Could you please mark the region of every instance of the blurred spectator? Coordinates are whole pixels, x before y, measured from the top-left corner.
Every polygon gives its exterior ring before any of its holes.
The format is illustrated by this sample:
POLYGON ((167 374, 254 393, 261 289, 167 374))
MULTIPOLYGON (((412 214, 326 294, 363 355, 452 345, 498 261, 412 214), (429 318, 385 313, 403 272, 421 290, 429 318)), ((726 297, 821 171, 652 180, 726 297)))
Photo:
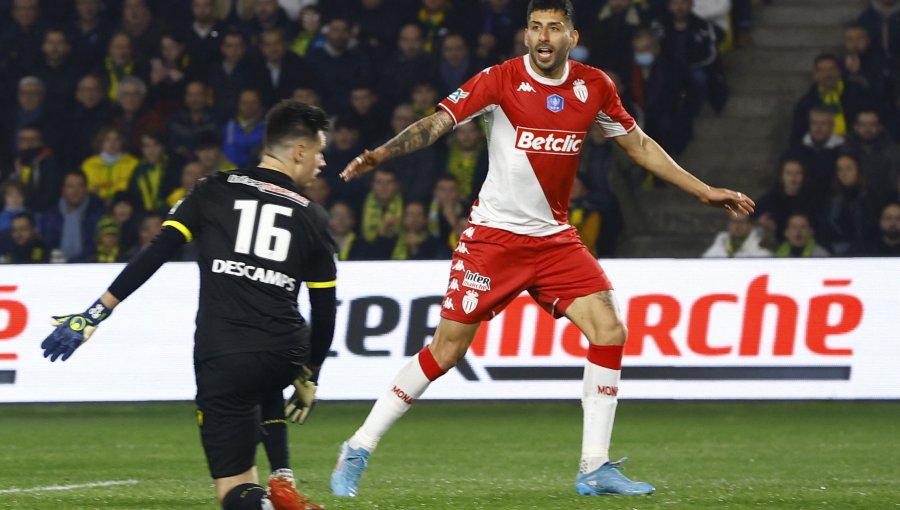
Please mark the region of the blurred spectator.
POLYGON ((44 82, 35 76, 26 76, 18 81, 17 104, 14 110, 6 114, 7 128, 2 134, 0 154, 9 154, 17 142, 19 131, 26 126, 37 126, 43 134, 44 143, 52 147, 59 145, 59 131, 56 118, 58 114, 46 103, 44 82))
POLYGON ((75 19, 68 25, 67 32, 74 59, 82 69, 95 69, 103 59, 110 34, 110 27, 101 16, 103 5, 101 0, 75 0, 75 19))
POLYGON ((63 30, 54 28, 50 28, 45 31, 43 43, 41 47, 42 57, 35 67, 35 75, 40 78, 45 85, 47 103, 54 111, 61 111, 68 106, 72 99, 78 74, 78 66, 71 57, 71 47, 63 30))
POLYGON ((438 88, 434 81, 428 78, 423 78, 413 84, 410 97, 412 105, 418 119, 432 115, 436 110, 436 104, 439 98, 440 98, 438 88))
POLYGON ((508 58, 512 58, 518 56, 522 56, 527 55, 529 51, 525 43, 525 37, 526 29, 524 28, 519 29, 513 37, 512 45, 511 43, 512 49, 510 55, 508 55, 508 58))
POLYGON ((121 233, 120 229, 110 217, 103 217, 98 224, 96 235, 96 252, 87 258, 87 262, 104 263, 112 263, 124 261, 122 255, 123 251, 120 246, 120 241, 121 233))
POLYGON ((432 69, 431 57, 424 51, 424 42, 422 29, 418 24, 410 23, 401 28, 398 35, 396 52, 387 60, 381 73, 381 81, 379 85, 380 95, 387 103, 391 107, 408 100, 412 90, 412 84, 422 76, 423 70, 432 69))
POLYGON ((855 250, 856 254, 862 256, 887 257, 896 257, 900 256, 900 203, 896 202, 892 202, 882 207, 878 225, 879 229, 877 235, 873 241, 855 250))
POLYGON ((321 108, 321 99, 315 89, 309 86, 303 86, 295 89, 292 93, 291 98, 309 105, 316 106, 321 108))
POLYGON ((265 124, 264 124, 262 99, 257 91, 248 89, 241 92, 238 103, 237 116, 228 121, 224 128, 222 148, 225 155, 239 169, 259 161, 259 152, 262 146, 265 124))
POLYGON ((141 137, 148 132, 166 132, 166 119, 156 111, 147 106, 147 88, 144 81, 134 76, 130 76, 123 79, 118 88, 117 99, 117 106, 111 123, 124 137, 126 150, 135 153, 139 152, 141 145, 141 137))
POLYGON ((188 163, 183 167, 180 178, 180 185, 177 187, 167 196, 166 201, 167 206, 171 208, 179 201, 184 198, 189 191, 194 187, 199 180, 206 176, 204 167, 198 161, 193 161, 188 163))
POLYGON ((852 249, 865 243, 874 224, 874 206, 868 196, 865 185, 865 181, 857 161, 852 155, 845 154, 837 157, 836 168, 836 176, 833 189, 826 203, 825 215, 821 223, 823 227, 823 238, 827 243, 830 252, 836 256, 844 256, 850 253, 852 249))
POLYGON ((746 47, 752 45, 752 34, 751 36, 752 20, 753 0, 734 0, 731 13, 732 15, 732 24, 734 28, 734 38, 735 46, 742 47, 746 47))
POLYGON ((89 191, 94 193, 106 202, 109 203, 117 192, 126 190, 136 167, 139 162, 136 157, 124 151, 124 142, 122 134, 114 128, 104 128, 99 131, 95 144, 96 154, 86 159, 82 164, 81 168, 87 178, 87 186, 89 191))
POLYGON ((373 77, 371 63, 368 56, 358 48, 351 45, 352 37, 351 27, 347 19, 335 18, 328 23, 324 47, 311 49, 307 56, 307 62, 315 73, 319 95, 321 96, 324 109, 328 112, 338 112, 345 111, 349 105, 349 96, 351 88, 355 83, 371 81, 373 77))
POLYGON ((163 216, 157 212, 151 212, 144 215, 141 221, 138 236, 138 244, 125 254, 125 259, 131 259, 139 252, 148 246, 161 232, 163 220, 163 216))
POLYGON ((381 65, 393 50, 398 32, 402 24, 408 17, 403 15, 404 11, 396 0, 360 0, 359 14, 356 22, 357 37, 360 43, 369 54, 374 64, 381 65))
POLYGON ((219 122, 224 122, 235 115, 240 92, 246 89, 251 80, 249 76, 251 69, 249 60, 246 56, 246 44, 243 35, 239 32, 229 32, 222 37, 220 47, 221 61, 215 63, 210 66, 207 73, 207 83, 211 89, 214 102, 213 109, 219 122))
POLYGON ((262 45, 262 39, 265 32, 272 31, 277 31, 281 33, 284 39, 291 38, 292 40, 293 32, 292 23, 284 10, 278 4, 277 0, 256 0, 254 9, 253 17, 244 23, 243 28, 244 32, 252 43, 259 41, 262 45))
POLYGON ((884 130, 880 114, 874 110, 865 109, 859 112, 853 125, 853 130, 846 142, 846 150, 857 158, 866 181, 869 198, 876 201, 877 205, 883 204, 897 188, 900 177, 900 150, 884 130))
POLYGON ((804 134, 809 130, 809 112, 815 105, 824 106, 833 112, 835 116, 835 134, 842 136, 847 135, 847 129, 849 125, 863 106, 865 100, 863 91, 856 83, 843 81, 840 60, 835 54, 824 53, 817 56, 814 60, 813 83, 808 91, 797 103, 794 110, 793 124, 790 139, 792 144, 800 143, 804 134))
POLYGON ((135 203, 129 193, 125 192, 118 192, 113 199, 109 211, 109 217, 114 225, 119 228, 119 237, 117 245, 119 249, 119 253, 123 254, 131 250, 138 243, 138 215, 135 203))
POLYGON ((639 29, 646 24, 642 11, 639 5, 628 0, 609 0, 600 11, 597 17, 593 20, 588 20, 584 25, 590 28, 581 33, 584 41, 590 52, 590 64, 605 70, 611 70, 623 76, 629 75, 632 69, 633 55, 632 40, 639 29))
MULTIPOLYGON (((402 188, 402 194, 407 201, 430 201, 432 192, 438 173, 438 158, 434 145, 421 150, 384 162, 383 167, 392 171, 399 178, 402 188)), ((416 115, 412 106, 408 104, 401 104, 395 108, 391 120, 392 138, 400 133, 416 120, 416 115)))
POLYGON ((785 240, 775 251, 774 256, 783 258, 786 257, 794 258, 823 257, 829 257, 830 253, 824 248, 818 244, 815 238, 815 234, 811 219, 804 213, 792 213, 788 218, 786 227, 783 235, 785 240))
MULTIPOLYGON (((574 180, 570 195, 570 201, 568 211, 568 223, 575 227, 583 243, 594 257, 598 256, 597 246, 601 228, 601 215, 596 206, 591 202, 587 188, 577 175, 574 180)), ((613 243, 612 252, 616 248, 613 243)))
POLYGON ((356 219, 354 211, 346 202, 338 201, 333 204, 329 211, 329 232, 336 243, 338 248, 338 259, 343 261, 350 260, 364 260, 368 258, 368 253, 369 249, 367 243, 362 239, 358 237, 355 231, 356 219))
POLYGON ((310 49, 323 47, 325 43, 324 35, 322 33, 322 20, 319 8, 315 5, 307 5, 301 11, 298 19, 300 24, 300 29, 291 43, 290 50, 297 55, 304 58, 308 53, 310 49))
POLYGON ((360 128, 360 141, 363 146, 370 147, 389 133, 389 128, 387 116, 373 88, 368 83, 360 82, 352 87, 350 93, 350 105, 347 117, 360 128))
POLYGON ((192 21, 187 32, 187 38, 186 42, 190 52, 197 60, 197 67, 204 69, 213 64, 217 59, 222 40, 227 31, 225 23, 216 17, 215 0, 191 0, 191 9, 192 21))
POLYGON ((27 191, 25 187, 20 181, 13 179, 9 179, 4 181, 0 187, 0 196, 3 200, 3 208, 0 212, 0 245, 5 245, 5 240, 8 236, 10 231, 13 217, 20 213, 30 211, 26 207, 26 203, 27 191))
POLYGON ((453 175, 444 174, 437 179, 435 186, 432 200, 428 212, 428 228, 430 233, 446 244, 450 250, 456 247, 456 239, 450 240, 458 219, 467 217, 467 207, 460 192, 458 180, 453 175))
POLYGON ((872 44, 872 40, 864 26, 857 23, 852 23, 845 26, 844 31, 844 68, 847 81, 855 83, 875 96, 880 101, 888 101, 892 100, 889 88, 889 67, 887 59, 881 46, 872 44))
POLYGON ((359 209, 368 191, 368 184, 367 179, 357 179, 344 183, 340 178, 339 173, 347 164, 363 150, 360 140, 359 130, 357 124, 348 118, 344 117, 336 120, 332 129, 329 144, 323 152, 327 166, 336 171, 325 171, 321 178, 327 180, 330 187, 333 191, 333 199, 346 201, 354 208, 359 209))
POLYGON ((160 211, 165 209, 167 205, 165 199, 180 182, 180 176, 165 148, 165 138, 159 133, 148 132, 142 136, 142 158, 133 173, 127 189, 133 200, 143 211, 160 211))
POLYGON ((455 177, 459 185, 459 191, 464 200, 471 203, 475 198, 487 173, 488 161, 488 153, 486 148, 485 137, 478 120, 475 120, 458 125, 449 138, 444 162, 441 166, 442 171, 455 177))
POLYGON ((50 248, 60 248, 67 262, 82 262, 94 252, 96 227, 104 213, 104 206, 102 200, 87 191, 87 179, 82 172, 73 172, 65 175, 59 205, 41 214, 38 224, 40 234, 50 248))
POLYGON ((473 54, 475 60, 480 62, 486 67, 500 63, 505 58, 505 54, 501 54, 497 46, 497 39, 493 34, 487 33, 480 33, 477 38, 475 50, 473 54))
POLYGON ((402 226, 398 233, 394 237, 379 236, 373 248, 373 252, 378 259, 402 260, 433 260, 439 258, 441 250, 449 252, 444 242, 431 234, 428 229, 428 222, 425 205, 420 202, 410 202, 403 207, 402 226))
POLYGON ((717 234, 713 242, 701 256, 705 258, 731 258, 770 257, 773 253, 761 246, 762 236, 759 229, 755 228, 751 218, 744 215, 729 218, 727 230, 717 234))
POLYGON ((845 141, 844 137, 834 134, 834 115, 832 111, 824 106, 819 105, 812 108, 809 113, 809 130, 803 137, 800 145, 790 150, 789 156, 800 161, 806 170, 807 179, 806 186, 817 202, 823 200, 830 190, 834 179, 834 171, 836 158, 845 141))
POLYGON ((197 134, 193 140, 193 157, 201 166, 203 170, 203 175, 207 176, 217 172, 233 170, 237 168, 235 164, 226 157, 221 148, 221 138, 215 132, 209 131, 205 131, 197 134))
POLYGON ((162 25, 154 19, 153 13, 148 6, 145 0, 122 0, 122 8, 120 24, 118 30, 128 35, 131 41, 136 55, 145 56, 151 55, 157 50, 162 32, 162 25))
POLYGON ((759 199, 754 214, 763 229, 774 236, 775 240, 779 243, 784 241, 784 233, 790 213, 801 212, 812 218, 817 217, 817 208, 814 202, 806 190, 806 172, 801 162, 791 159, 782 162, 779 171, 777 185, 759 199))
POLYGON ((199 81, 192 81, 186 86, 184 94, 184 108, 170 118, 168 126, 168 148, 170 152, 183 158, 189 159, 194 148, 193 141, 198 134, 208 132, 219 133, 219 128, 209 107, 208 93, 206 85, 199 81))
POLYGON ((44 263, 49 262, 50 251, 45 243, 40 237, 35 227, 34 217, 29 213, 21 212, 13 216, 11 223, 11 245, 8 251, 0 255, 0 263, 11 264, 44 263))
POLYGON ((362 211, 362 226, 361 231, 364 239, 368 242, 375 242, 377 238, 391 238, 399 234, 403 212, 403 201, 397 177, 394 173, 383 168, 376 168, 373 173, 371 190, 366 197, 362 211))
POLYGON ((91 147, 99 130, 110 122, 114 114, 113 105, 107 100, 101 79, 97 75, 87 74, 79 80, 75 90, 75 103, 69 111, 65 122, 64 157, 74 161, 82 161, 90 155, 91 147))
POLYGON ((694 0, 694 4, 692 10, 697 16, 714 24, 721 32, 723 36, 720 40, 720 44, 726 40, 727 35, 730 31, 732 4, 731 0, 694 0))
POLYGON ((900 4, 895 0, 871 0, 871 5, 858 17, 858 23, 864 27, 873 41, 890 57, 897 57, 900 53, 900 4))
POLYGON ((186 50, 186 45, 181 35, 173 32, 166 32, 161 36, 159 46, 156 52, 157 56, 150 60, 150 85, 155 102, 155 109, 165 115, 178 110, 181 102, 185 95, 185 90, 188 83, 199 78, 196 64, 186 50))
POLYGON ((10 23, 0 30, 0 60, 9 62, 10 67, 26 74, 32 72, 34 64, 41 60, 40 50, 44 35, 44 24, 39 18, 39 0, 12 0, 10 23))
POLYGON ((482 35, 487 34, 492 36, 499 54, 506 55, 510 53, 512 40, 514 35, 522 23, 520 6, 515 4, 510 0, 484 0, 481 6, 481 22, 480 31, 482 35))
POLYGON ((20 130, 17 138, 15 158, 9 171, 3 171, 3 179, 14 179, 22 184, 25 190, 26 204, 31 209, 39 212, 51 207, 58 202, 62 176, 58 161, 53 150, 44 143, 43 134, 40 127, 33 125, 27 125, 20 130))
POLYGON ((465 40, 461 35, 450 33, 442 40, 440 48, 440 58, 437 63, 435 75, 439 87, 438 95, 442 97, 449 95, 467 80, 482 70, 485 66, 470 57, 470 52, 465 40))
MULTIPOLYGON (((126 34, 118 31, 109 40, 106 57, 97 71, 102 75, 107 86, 107 96, 112 101, 116 101, 119 96, 119 85, 129 77, 140 78, 144 84, 149 72, 144 61, 135 58, 131 38, 126 34)), ((146 85, 144 94, 146 97, 146 85)))
POLYGON ((718 53, 718 45, 724 37, 724 32, 712 23, 701 18, 692 12, 693 0, 668 0, 668 13, 654 24, 662 37, 662 55, 671 63, 686 70, 688 79, 687 113, 695 117, 708 99, 716 112, 721 111, 727 101, 728 91, 723 69, 718 53))
POLYGON ((431 53, 436 52, 440 45, 441 39, 451 32, 462 33, 467 40, 472 40, 472 34, 467 31, 468 25, 464 16, 472 16, 472 12, 463 7, 459 9, 453 9, 449 0, 421 0, 421 6, 417 13, 416 18, 423 30, 424 35, 425 51, 431 53))
MULTIPOLYGON (((260 37, 260 49, 263 57, 262 61, 254 65, 250 73, 250 81, 245 86, 260 90, 265 106, 270 107, 280 100, 289 97, 296 88, 312 85, 314 81, 312 72, 300 57, 286 50, 285 38, 282 31, 273 28, 263 31, 260 37)), ((275 0, 264 0, 273 2, 275 0)))
POLYGON ((638 117, 642 118, 645 131, 657 141, 669 154, 678 155, 683 151, 691 137, 693 120, 687 110, 686 97, 687 81, 684 73, 661 56, 661 50, 658 40, 650 30, 639 30, 632 41, 634 60, 631 72, 626 75, 630 77, 630 88, 636 105, 639 109, 638 117))
POLYGON ((311 200, 319 204, 324 208, 328 209, 331 199, 331 188, 327 181, 323 178, 315 178, 308 184, 304 190, 304 194, 311 200))

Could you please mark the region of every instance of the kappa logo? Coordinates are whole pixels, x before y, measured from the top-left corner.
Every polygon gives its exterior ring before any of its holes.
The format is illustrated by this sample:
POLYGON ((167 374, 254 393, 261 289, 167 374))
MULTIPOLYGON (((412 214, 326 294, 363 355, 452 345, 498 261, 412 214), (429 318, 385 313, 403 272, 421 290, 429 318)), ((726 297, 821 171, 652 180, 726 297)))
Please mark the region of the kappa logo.
POLYGON ((450 297, 446 297, 442 305, 444 309, 451 310, 455 310, 452 300, 450 297))
POLYGON ((478 303, 479 294, 473 290, 468 290, 462 300, 462 307, 466 314, 470 314, 477 307, 478 303))
POLYGON ((588 96, 588 90, 583 79, 576 79, 573 83, 573 89, 575 94, 578 99, 584 103, 586 103, 588 96))
POLYGON ((460 241, 454 251, 460 253, 464 254, 468 254, 470 253, 465 244, 466 243, 464 243, 460 241))
POLYGON ((474 233, 476 228, 472 227, 468 227, 463 231, 462 236, 462 237, 473 238, 474 233))
POLYGON ((455 104, 469 96, 470 94, 469 92, 465 92, 463 89, 459 88, 449 95, 447 99, 455 104))
POLYGON ((491 291, 491 277, 483 276, 476 272, 466 271, 462 286, 482 291, 491 291))
POLYGON ((465 271, 465 267, 463 261, 461 260, 457 260, 456 264, 453 265, 452 270, 463 271, 465 271))
POLYGON ((453 278, 450 282, 449 287, 448 285, 448 290, 459 291, 460 287, 457 279, 453 278))
POLYGON ((522 81, 517 90, 519 92, 530 92, 535 93, 536 91, 530 83, 528 82, 522 81))

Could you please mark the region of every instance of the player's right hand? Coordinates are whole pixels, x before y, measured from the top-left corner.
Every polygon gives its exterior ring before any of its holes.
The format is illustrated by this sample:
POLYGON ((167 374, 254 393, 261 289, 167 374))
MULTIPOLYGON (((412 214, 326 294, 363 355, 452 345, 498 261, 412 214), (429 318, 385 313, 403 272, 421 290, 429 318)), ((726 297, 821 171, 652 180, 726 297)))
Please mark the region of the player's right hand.
POLYGON ((383 159, 376 150, 366 150, 349 162, 343 171, 339 176, 345 181, 349 181, 359 176, 372 171, 382 163, 383 159))
POLYGON ((60 357, 62 361, 66 361, 80 345, 87 341, 102 321, 111 314, 112 310, 107 308, 99 299, 83 313, 58 316, 53 316, 49 322, 57 328, 41 343, 41 347, 44 351, 43 356, 53 361, 60 357))
POLYGON ((293 385, 295 390, 293 394, 287 401, 285 405, 285 416, 287 420, 301 425, 305 423, 314 406, 317 387, 315 372, 304 364, 301 374, 294 380, 293 385))

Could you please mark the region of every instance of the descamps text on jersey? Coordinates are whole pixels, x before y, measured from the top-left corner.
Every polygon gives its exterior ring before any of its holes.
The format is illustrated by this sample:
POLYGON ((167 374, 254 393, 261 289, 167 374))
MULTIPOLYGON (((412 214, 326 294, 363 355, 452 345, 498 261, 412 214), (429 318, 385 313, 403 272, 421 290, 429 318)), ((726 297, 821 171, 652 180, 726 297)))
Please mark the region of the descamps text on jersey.
POLYGON ((211 273, 222 273, 234 276, 240 276, 255 281, 278 286, 284 288, 288 291, 293 291, 296 286, 296 279, 288 276, 280 272, 255 266, 240 262, 230 260, 214 259, 211 268, 211 273))

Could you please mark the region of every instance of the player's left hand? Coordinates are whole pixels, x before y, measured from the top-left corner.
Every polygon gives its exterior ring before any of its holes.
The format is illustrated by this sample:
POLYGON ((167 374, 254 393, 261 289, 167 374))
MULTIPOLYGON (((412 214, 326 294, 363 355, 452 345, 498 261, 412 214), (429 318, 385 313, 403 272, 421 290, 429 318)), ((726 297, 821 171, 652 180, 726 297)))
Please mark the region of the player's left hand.
POLYGON ((99 299, 83 313, 59 316, 52 316, 50 323, 56 327, 52 333, 41 343, 41 348, 45 350, 43 356, 53 361, 60 357, 62 361, 66 361, 80 345, 87 341, 102 321, 111 314, 112 310, 107 308, 99 299))
POLYGON ((293 394, 287 401, 285 405, 285 416, 287 420, 301 425, 305 423, 315 404, 315 398, 317 387, 317 372, 307 366, 303 366, 301 374, 294 380, 293 385, 295 390, 293 394))
POLYGON ((732 216, 749 215, 753 213, 755 206, 755 202, 746 195, 742 193, 723 188, 709 188, 699 200, 705 204, 713 207, 722 208, 732 216))

